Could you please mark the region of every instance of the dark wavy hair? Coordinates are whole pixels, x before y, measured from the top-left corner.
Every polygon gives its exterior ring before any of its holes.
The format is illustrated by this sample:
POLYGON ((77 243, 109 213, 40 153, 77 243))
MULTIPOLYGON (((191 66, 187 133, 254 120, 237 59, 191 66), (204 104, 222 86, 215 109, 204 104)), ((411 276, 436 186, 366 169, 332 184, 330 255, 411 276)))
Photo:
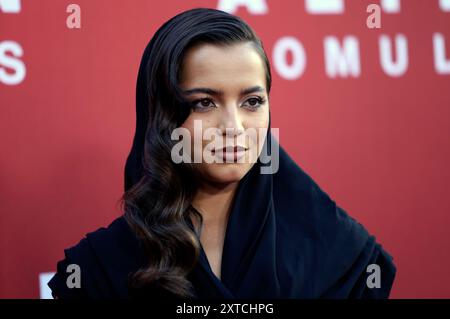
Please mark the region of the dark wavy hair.
POLYGON ((141 113, 137 112, 136 134, 145 132, 141 146, 135 139, 133 149, 142 148, 137 161, 142 167, 139 177, 134 183, 126 179, 126 190, 120 200, 125 219, 142 242, 148 257, 147 265, 128 277, 128 285, 131 290, 157 291, 159 296, 166 295, 184 298, 195 297, 195 291, 187 276, 197 263, 200 252, 199 236, 203 220, 201 214, 190 206, 198 187, 198 176, 190 164, 175 164, 171 159, 171 150, 175 142, 171 140, 171 132, 185 121, 191 110, 179 87, 180 71, 186 51, 195 45, 205 43, 226 46, 242 42, 251 42, 263 61, 266 70, 266 87, 269 94, 271 85, 270 65, 261 41, 247 23, 238 17, 219 10, 204 8, 197 8, 180 13, 169 20, 158 29, 144 51, 138 76, 137 91, 137 108, 142 107, 141 113), (194 218, 199 221, 200 226, 194 230, 189 225, 189 218, 194 218))

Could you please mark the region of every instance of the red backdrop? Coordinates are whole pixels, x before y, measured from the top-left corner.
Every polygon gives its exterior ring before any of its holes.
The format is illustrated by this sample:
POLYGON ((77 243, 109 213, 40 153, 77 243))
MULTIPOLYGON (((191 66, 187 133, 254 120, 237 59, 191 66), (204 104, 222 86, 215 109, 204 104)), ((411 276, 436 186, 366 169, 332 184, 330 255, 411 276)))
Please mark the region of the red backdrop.
MULTIPOLYGON (((133 139, 135 120, 135 83, 141 55, 148 41, 161 24, 181 10, 202 6, 228 10, 244 18, 261 37, 272 62, 273 88, 271 99, 273 126, 280 129, 280 141, 301 167, 343 208, 367 227, 393 256, 399 271, 390 297, 399 298, 450 298, 450 176, 449 172, 450 98, 450 0, 370 1, 354 0, 226 1, 214 0, 166 1, 0 0, 0 128, 2 144, 0 156, 0 251, 0 297, 44 298, 47 292, 40 290, 39 276, 55 270, 57 260, 63 258, 63 249, 77 243, 85 233, 106 225, 121 213, 117 201, 122 194, 124 164, 133 139), (381 27, 370 29, 366 23, 369 3, 380 4, 381 27), (78 11, 65 11, 70 3, 79 4, 81 28, 68 28, 67 18, 78 11)), ((41 285, 45 284, 48 277, 41 277, 41 285)))

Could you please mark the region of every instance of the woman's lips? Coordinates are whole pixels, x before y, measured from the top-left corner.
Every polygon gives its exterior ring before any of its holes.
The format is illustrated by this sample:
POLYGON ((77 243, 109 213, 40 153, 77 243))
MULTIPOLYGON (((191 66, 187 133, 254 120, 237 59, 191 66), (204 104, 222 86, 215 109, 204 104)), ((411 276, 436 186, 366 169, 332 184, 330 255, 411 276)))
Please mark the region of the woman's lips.
POLYGON ((212 154, 216 156, 217 158, 221 159, 225 162, 235 162, 242 158, 245 154, 248 149, 248 148, 240 146, 228 146, 221 149, 213 150, 212 149, 212 154))

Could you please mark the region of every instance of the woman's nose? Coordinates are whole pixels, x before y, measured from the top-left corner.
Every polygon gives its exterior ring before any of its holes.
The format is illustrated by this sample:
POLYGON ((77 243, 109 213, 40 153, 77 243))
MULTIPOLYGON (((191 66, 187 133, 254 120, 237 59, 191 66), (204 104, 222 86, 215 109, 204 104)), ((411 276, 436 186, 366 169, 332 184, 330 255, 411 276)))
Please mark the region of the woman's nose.
POLYGON ((235 105, 231 105, 224 108, 221 115, 220 124, 220 132, 224 135, 232 137, 237 136, 243 133, 244 131, 242 120, 239 114, 238 109, 235 105))

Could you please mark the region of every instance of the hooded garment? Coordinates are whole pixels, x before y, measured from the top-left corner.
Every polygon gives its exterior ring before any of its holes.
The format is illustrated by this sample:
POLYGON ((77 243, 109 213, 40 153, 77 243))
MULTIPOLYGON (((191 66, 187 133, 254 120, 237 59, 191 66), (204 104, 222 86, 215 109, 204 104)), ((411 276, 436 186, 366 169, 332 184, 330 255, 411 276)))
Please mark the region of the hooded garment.
MULTIPOLYGON (((224 241, 221 265, 221 280, 214 274, 202 246, 198 263, 188 275, 198 298, 388 298, 395 277, 396 269, 392 258, 366 229, 343 210, 293 161, 280 144, 279 149, 279 168, 275 174, 261 174, 260 170, 263 165, 259 159, 239 183, 228 220, 224 241)), ((127 288, 127 277, 148 263, 142 245, 122 215, 106 226, 89 233, 74 246, 64 250, 65 258, 57 263, 57 272, 48 284, 53 294, 61 298, 131 298, 137 295, 127 288), (68 271, 69 264, 77 264, 81 271, 81 288, 68 288, 67 280, 74 270, 68 271)), ((137 81, 136 108, 136 130, 132 147, 125 166, 125 191, 142 178, 142 159, 148 118, 145 71, 149 52, 148 46, 142 59, 137 81)), ((264 150, 271 150, 271 143, 279 143, 268 133, 264 150)), ((157 292, 147 291, 139 297, 162 296, 157 292)))

